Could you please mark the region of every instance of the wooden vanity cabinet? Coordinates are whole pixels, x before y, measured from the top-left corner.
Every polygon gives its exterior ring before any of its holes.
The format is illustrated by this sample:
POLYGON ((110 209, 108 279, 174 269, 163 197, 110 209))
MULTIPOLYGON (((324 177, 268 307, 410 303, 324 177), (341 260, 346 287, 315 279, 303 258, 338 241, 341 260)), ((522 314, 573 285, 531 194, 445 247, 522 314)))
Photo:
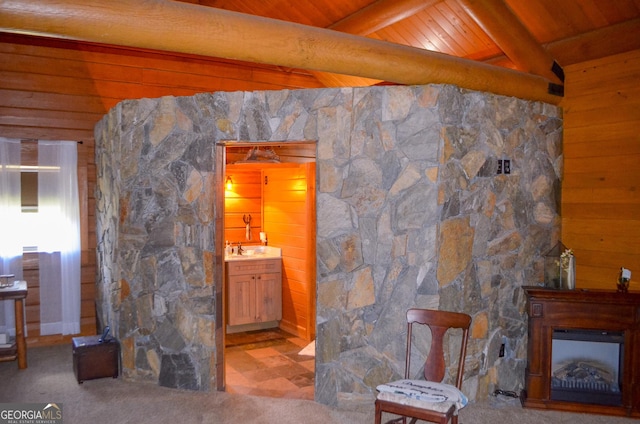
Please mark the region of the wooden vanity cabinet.
POLYGON ((273 323, 272 327, 277 325, 277 321, 282 319, 282 285, 281 258, 272 258, 268 259, 257 259, 230 261, 226 263, 227 273, 227 287, 228 293, 227 300, 227 325, 232 327, 240 325, 273 323))

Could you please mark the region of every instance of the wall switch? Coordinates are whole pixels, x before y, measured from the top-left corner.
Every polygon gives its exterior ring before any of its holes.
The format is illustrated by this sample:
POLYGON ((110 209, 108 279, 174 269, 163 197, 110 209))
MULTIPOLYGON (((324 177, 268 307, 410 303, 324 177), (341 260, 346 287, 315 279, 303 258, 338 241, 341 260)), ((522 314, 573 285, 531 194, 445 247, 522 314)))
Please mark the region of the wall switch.
POLYGON ((499 159, 498 161, 497 174, 499 175, 503 173, 503 160, 499 159))
POLYGON ((506 159, 502 161, 503 163, 502 167, 503 167, 504 174, 510 174, 511 169, 510 164, 510 160, 506 159))

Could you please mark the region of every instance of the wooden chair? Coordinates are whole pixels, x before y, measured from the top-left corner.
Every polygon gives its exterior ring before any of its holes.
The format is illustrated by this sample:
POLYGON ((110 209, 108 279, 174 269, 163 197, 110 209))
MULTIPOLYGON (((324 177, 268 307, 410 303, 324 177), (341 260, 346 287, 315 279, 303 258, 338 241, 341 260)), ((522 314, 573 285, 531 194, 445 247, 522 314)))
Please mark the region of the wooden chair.
POLYGON ((465 359, 471 317, 464 313, 419 309, 409 309, 407 313, 407 347, 405 373, 405 379, 378 386, 379 393, 375 402, 375 424, 381 424, 382 411, 402 416, 390 421, 406 423, 406 417, 412 417, 411 423, 415 423, 418 419, 426 421, 445 424, 449 423, 458 424, 458 410, 466 404, 467 400, 460 390, 462 385, 465 359), (427 325, 431 331, 431 346, 424 367, 424 374, 425 380, 411 380, 410 374, 412 335, 412 328, 414 324, 427 325), (446 366, 443 345, 444 337, 448 330, 453 328, 462 329, 462 337, 457 370, 455 377, 455 386, 442 383, 445 373, 446 366), (417 387, 417 391, 409 391, 405 389, 417 387))

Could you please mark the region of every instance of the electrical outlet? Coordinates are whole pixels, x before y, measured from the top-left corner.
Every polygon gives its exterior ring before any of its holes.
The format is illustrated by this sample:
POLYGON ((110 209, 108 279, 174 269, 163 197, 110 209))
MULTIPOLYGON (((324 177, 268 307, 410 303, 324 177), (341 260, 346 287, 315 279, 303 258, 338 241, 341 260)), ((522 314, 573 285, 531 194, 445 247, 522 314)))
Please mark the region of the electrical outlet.
POLYGON ((497 174, 499 175, 503 173, 503 162, 500 158, 498 161, 497 174))
POLYGON ((503 163, 503 168, 504 174, 510 174, 511 171, 510 160, 506 159, 502 161, 503 163))
POLYGON ((499 357, 504 357, 505 353, 505 345, 503 342, 500 347, 499 353, 499 357))

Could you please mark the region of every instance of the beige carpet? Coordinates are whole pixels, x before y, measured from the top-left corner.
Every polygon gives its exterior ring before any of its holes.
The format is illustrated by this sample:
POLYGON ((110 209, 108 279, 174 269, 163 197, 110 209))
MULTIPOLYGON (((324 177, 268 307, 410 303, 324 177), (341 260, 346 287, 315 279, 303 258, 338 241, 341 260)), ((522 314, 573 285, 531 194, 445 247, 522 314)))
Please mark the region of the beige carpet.
MULTIPOLYGON (((258 424, 279 423, 327 424, 336 423, 373 423, 373 404, 364 411, 351 411, 334 409, 311 401, 255 397, 217 392, 207 393, 173 390, 146 383, 137 383, 109 378, 88 381, 81 385, 77 384, 72 371, 72 358, 70 345, 30 349, 28 353, 29 368, 19 372, 16 362, 0 362, 0 402, 38 403, 42 402, 62 404, 64 424, 159 423, 254 423, 258 424)), ((639 420, 593 415, 564 413, 524 409, 511 399, 497 397, 490 402, 472 404, 461 411, 460 424, 514 423, 521 424, 637 424, 639 420)))

